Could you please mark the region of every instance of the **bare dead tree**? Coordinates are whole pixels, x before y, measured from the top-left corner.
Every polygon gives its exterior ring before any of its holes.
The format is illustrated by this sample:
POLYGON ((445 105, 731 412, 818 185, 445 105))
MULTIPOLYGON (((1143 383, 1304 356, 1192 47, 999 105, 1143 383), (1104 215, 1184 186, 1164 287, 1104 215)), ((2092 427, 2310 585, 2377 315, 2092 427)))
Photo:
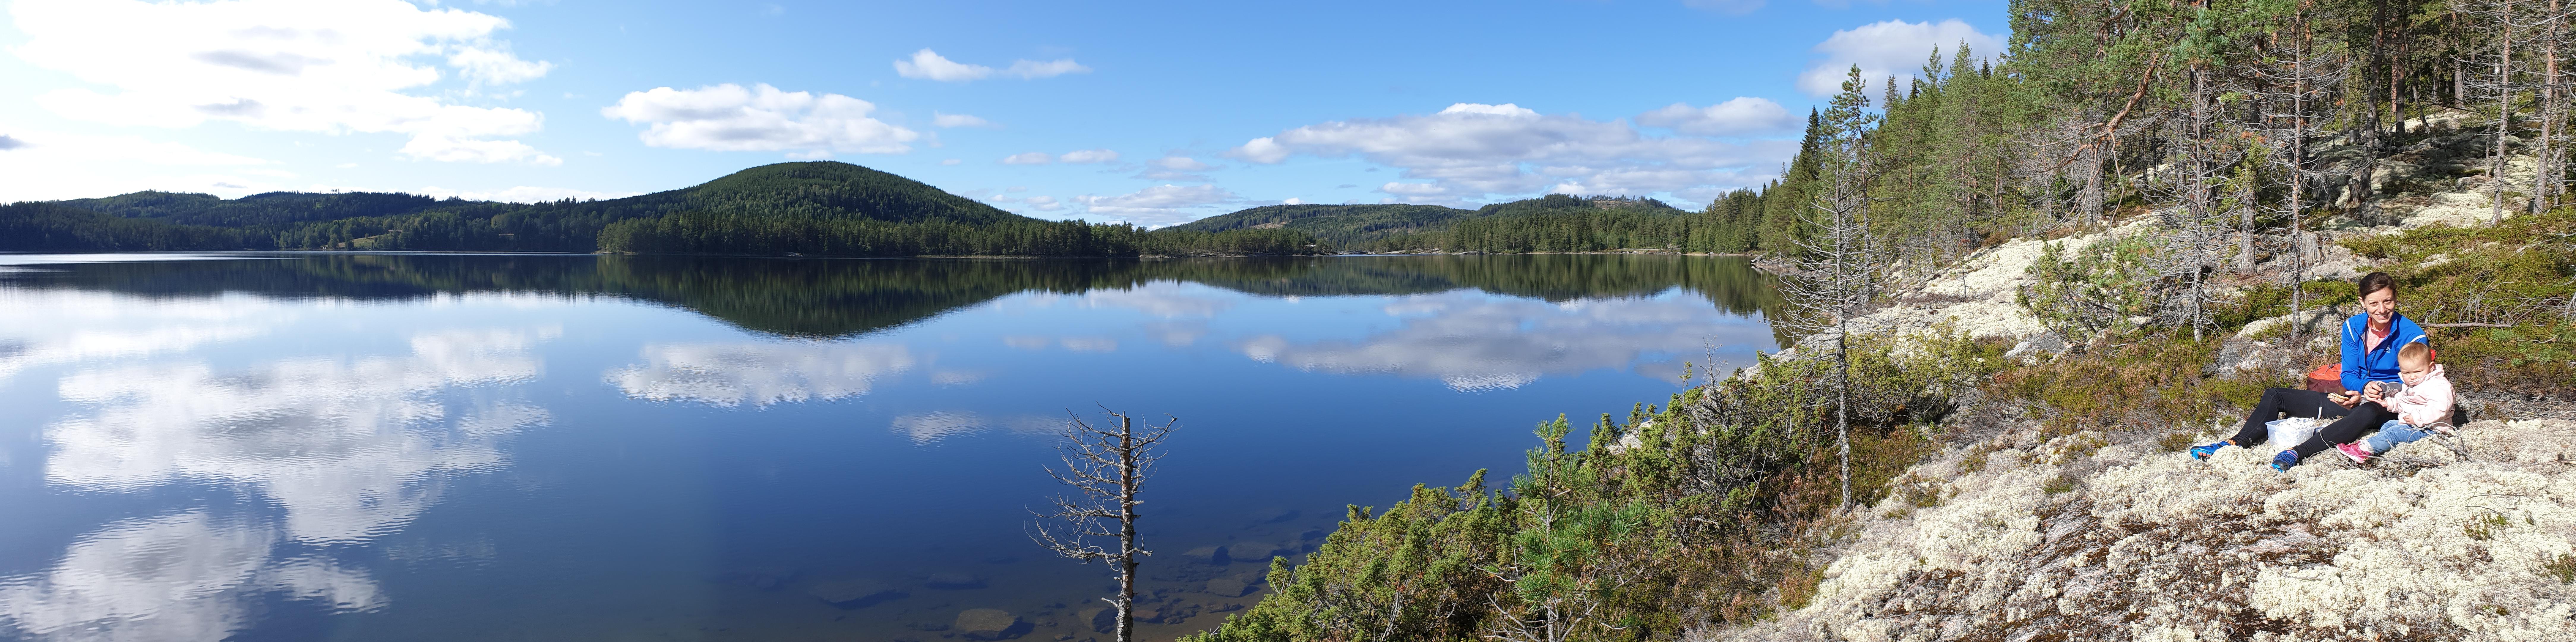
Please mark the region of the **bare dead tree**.
MULTIPOLYGON (((2273 40, 2261 61, 2249 70, 2259 80, 2258 99, 2271 113, 2258 120, 2268 140, 2271 162, 2285 169, 2286 194, 2275 210, 2288 216, 2292 262, 2290 277, 2292 319, 2298 319, 2304 307, 2303 292, 2298 285, 2304 282, 2309 247, 2303 221, 2312 182, 2321 178, 2309 150, 2309 142, 2319 135, 2315 124, 2327 118, 2318 108, 2328 104, 2329 91, 2341 85, 2346 67, 2317 51, 2308 3, 2302 3, 2301 10, 2292 16, 2289 32, 2273 40), (2287 105, 2286 112, 2272 106, 2287 105)), ((2293 321, 2289 335, 2294 346, 2300 338, 2301 327, 2293 321)))
POLYGON ((1872 174, 1866 137, 1878 121, 1865 111, 1867 86, 1856 66, 1824 115, 1823 164, 1827 181, 1802 218, 1808 234, 1799 240, 1802 252, 1799 262, 1802 275, 1784 281, 1783 291, 1805 325, 1825 333, 1831 349, 1827 383, 1837 391, 1835 433, 1841 461, 1842 504, 1850 505, 1850 458, 1848 433, 1851 401, 1849 348, 1852 319, 1866 312, 1886 269, 1886 249, 1870 229, 1868 183, 1872 174))
POLYGON ((1049 512, 1031 511, 1041 519, 1032 525, 1032 540, 1063 557, 1085 562, 1097 560, 1112 566, 1119 582, 1117 596, 1103 599, 1116 609, 1115 642, 1132 642, 1138 558, 1152 553, 1139 547, 1136 530, 1138 491, 1161 455, 1154 448, 1177 427, 1177 418, 1137 432, 1130 417, 1104 408, 1103 412, 1116 421, 1115 429, 1095 427, 1074 415, 1060 436, 1064 441, 1058 448, 1064 467, 1045 469, 1053 479, 1076 490, 1076 496, 1056 496, 1049 512))

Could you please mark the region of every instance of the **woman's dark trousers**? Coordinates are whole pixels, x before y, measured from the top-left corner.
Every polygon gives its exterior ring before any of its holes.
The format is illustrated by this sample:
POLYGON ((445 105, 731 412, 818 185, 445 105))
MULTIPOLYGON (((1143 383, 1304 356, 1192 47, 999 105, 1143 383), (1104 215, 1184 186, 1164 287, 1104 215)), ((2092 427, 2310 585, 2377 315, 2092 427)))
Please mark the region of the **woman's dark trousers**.
POLYGON ((2237 446, 2251 448, 2266 441, 2268 433, 2265 423, 2287 416, 2335 418, 2333 422, 2319 429, 2314 436, 2294 449, 2303 460, 2336 444, 2354 441, 2367 431, 2395 417, 2380 404, 2366 402, 2349 409, 2330 401, 2325 393, 2285 388, 2272 388, 2267 390, 2236 436, 2231 439, 2237 446))

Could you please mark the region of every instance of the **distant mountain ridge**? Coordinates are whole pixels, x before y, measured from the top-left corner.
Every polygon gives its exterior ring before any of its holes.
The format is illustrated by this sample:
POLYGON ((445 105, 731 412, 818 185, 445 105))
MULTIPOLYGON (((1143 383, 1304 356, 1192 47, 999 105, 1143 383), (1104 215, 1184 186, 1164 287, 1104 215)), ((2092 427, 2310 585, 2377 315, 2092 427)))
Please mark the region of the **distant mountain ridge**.
POLYGON ((1307 234, 1273 229, 1152 233, 1126 225, 1044 220, 1022 216, 894 174, 838 161, 782 163, 749 168, 691 187, 618 199, 518 204, 388 193, 267 193, 229 200, 202 194, 140 192, 112 197, 0 205, 0 251, 125 251, 309 249, 588 252, 766 255, 897 256, 935 255, 1098 256, 1328 253, 1331 247, 1307 234))

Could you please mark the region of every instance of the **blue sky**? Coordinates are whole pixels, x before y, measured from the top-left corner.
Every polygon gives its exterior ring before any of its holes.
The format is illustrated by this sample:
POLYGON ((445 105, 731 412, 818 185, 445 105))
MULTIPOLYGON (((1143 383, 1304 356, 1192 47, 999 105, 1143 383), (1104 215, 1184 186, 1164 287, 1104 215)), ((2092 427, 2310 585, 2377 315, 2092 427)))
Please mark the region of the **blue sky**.
POLYGON ((906 2, 902 3, 301 0, 8 0, 0 53, 0 202, 102 196, 150 188, 238 196, 267 191, 371 190, 518 200, 617 196, 680 188, 763 163, 825 158, 886 170, 1031 216, 1165 225, 1268 203, 1408 202, 1468 206, 1553 192, 1655 196, 1691 208, 1719 192, 1772 179, 1792 147, 1804 114, 1853 63, 1876 75, 1910 73, 1933 47, 1968 40, 1984 51, 2006 31, 2003 1, 1689 0, 1222 3, 906 2))

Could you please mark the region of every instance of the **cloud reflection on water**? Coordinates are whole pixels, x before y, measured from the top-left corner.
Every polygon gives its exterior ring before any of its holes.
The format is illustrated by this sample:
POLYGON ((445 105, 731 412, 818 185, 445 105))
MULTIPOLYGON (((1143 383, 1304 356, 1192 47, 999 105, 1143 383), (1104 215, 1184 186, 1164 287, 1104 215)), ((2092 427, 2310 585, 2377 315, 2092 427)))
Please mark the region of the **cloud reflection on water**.
POLYGON ((1066 420, 1033 415, 1024 415, 997 418, 966 411, 943 411, 912 414, 896 417, 891 423, 891 428, 897 434, 905 436, 918 445, 989 429, 998 429, 1026 433, 1048 433, 1059 429, 1066 420))
POLYGON ((1548 374, 1570 374, 1605 368, 1629 368, 1636 359, 1654 354, 1693 354, 1713 344, 1769 346, 1769 331, 1759 322, 1736 320, 1693 298, 1586 299, 1557 304, 1525 299, 1502 299, 1461 292, 1403 297, 1382 307, 1386 314, 1404 319, 1402 327, 1354 342, 1333 340, 1298 343, 1273 333, 1238 341, 1235 348, 1256 361, 1273 362, 1304 370, 1343 374, 1387 374, 1438 379, 1457 391, 1470 392, 1517 388, 1548 374))
POLYGON ((445 475, 495 468, 507 461, 497 442, 523 426, 548 422, 547 410, 520 402, 473 403, 449 426, 450 402, 439 395, 452 389, 523 382, 540 374, 541 366, 526 348, 550 332, 487 331, 424 334, 411 339, 413 354, 408 358, 290 359, 242 372, 219 372, 204 363, 142 366, 78 372, 61 380, 63 399, 95 405, 95 413, 69 417, 48 427, 47 481, 91 490, 132 492, 179 480, 220 480, 253 486, 286 508, 287 532, 298 541, 362 541, 400 527, 435 501, 445 475))
POLYGON ((854 344, 789 342, 754 344, 681 344, 647 345, 641 350, 645 363, 607 371, 605 380, 618 384, 628 397, 659 401, 688 400, 717 406, 762 405, 818 399, 834 399, 868 393, 877 378, 902 373, 919 365, 908 347, 900 344, 854 344))
POLYGON ((200 508, 112 523, 71 543, 54 566, 40 573, 0 580, 0 622, 38 640, 221 640, 255 621, 260 603, 273 595, 324 601, 337 610, 365 610, 386 603, 374 579, 319 555, 284 555, 295 548, 361 542, 398 530, 435 504, 449 478, 507 464, 500 440, 551 418, 545 409, 523 402, 477 399, 487 387, 522 383, 543 374, 530 348, 559 330, 438 332, 414 335, 408 357, 286 359, 239 371, 223 371, 198 361, 76 371, 59 382, 61 398, 90 407, 47 426, 46 482, 96 492, 133 493, 190 482, 220 482, 261 497, 284 512, 282 523, 254 517, 220 518, 200 508))
POLYGON ((113 523, 69 545, 61 560, 43 573, 0 584, 0 621, 37 640, 107 642, 225 639, 254 620, 257 602, 272 593, 324 602, 339 611, 374 609, 386 601, 376 583, 364 573, 317 557, 277 557, 279 535, 273 530, 246 521, 218 519, 200 510, 113 523))
POLYGON ((0 332, 9 336, 0 336, 0 382, 27 368, 44 365, 82 363, 184 351, 206 344, 254 337, 267 333, 271 326, 294 316, 292 312, 259 297, 214 297, 143 302, 107 293, 0 289, 0 332))

